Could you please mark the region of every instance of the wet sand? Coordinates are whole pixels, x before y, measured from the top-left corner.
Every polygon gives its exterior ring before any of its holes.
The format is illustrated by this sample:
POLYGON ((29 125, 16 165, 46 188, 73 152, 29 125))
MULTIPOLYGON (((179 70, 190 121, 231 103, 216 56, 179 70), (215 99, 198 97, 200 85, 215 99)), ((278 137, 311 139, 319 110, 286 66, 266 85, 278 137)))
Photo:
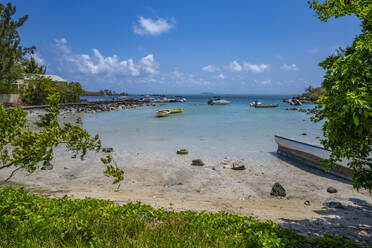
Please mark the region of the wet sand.
MULTIPOLYGON (((123 204, 128 202, 139 201, 157 208, 161 207, 171 211, 193 210, 198 211, 224 211, 241 215, 253 216, 261 220, 271 220, 283 226, 297 229, 306 236, 317 236, 325 232, 343 236, 364 245, 372 245, 372 196, 366 191, 356 191, 349 182, 314 169, 309 169, 298 164, 283 161, 272 154, 271 163, 260 164, 256 161, 245 159, 246 170, 236 171, 224 168, 220 163, 222 158, 212 157, 206 158, 193 156, 192 151, 186 156, 151 153, 146 154, 122 152, 113 154, 119 167, 125 170, 125 180, 121 185, 119 191, 115 191, 116 187, 109 178, 105 177, 102 172, 104 168, 98 159, 103 154, 91 154, 83 161, 69 158, 68 154, 58 151, 53 162, 54 166, 53 170, 37 171, 31 175, 20 172, 11 181, 24 184, 30 189, 50 197, 59 197, 66 194, 73 198, 80 199, 87 197, 113 200, 119 204, 123 204), (288 196, 281 198, 270 196, 271 188, 275 182, 279 182, 286 190, 288 196), (201 158, 205 163, 205 167, 191 166, 191 159, 201 158), (344 207, 343 209, 329 208, 326 204, 332 201, 340 202, 344 207), (326 189, 331 186, 339 191, 334 194, 329 194, 326 189), (310 205, 304 202, 309 201, 310 205)), ((10 170, 1 170, 0 179, 9 175, 10 170)))

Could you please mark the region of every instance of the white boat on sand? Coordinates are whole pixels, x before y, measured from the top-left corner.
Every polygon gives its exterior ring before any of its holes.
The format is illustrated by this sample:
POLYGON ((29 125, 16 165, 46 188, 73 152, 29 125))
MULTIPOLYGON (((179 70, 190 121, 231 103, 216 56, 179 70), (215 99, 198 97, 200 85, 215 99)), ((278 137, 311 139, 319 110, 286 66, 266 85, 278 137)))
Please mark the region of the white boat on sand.
MULTIPOLYGON (((331 151, 327 150, 320 146, 306 143, 291 139, 276 135, 275 136, 275 140, 278 145, 277 154, 299 162, 302 164, 318 169, 325 171, 322 162, 325 160, 330 158, 331 151)), ((337 167, 335 166, 327 171, 326 172, 333 175, 349 180, 351 180, 352 170, 346 166, 348 161, 344 160, 337 167)))

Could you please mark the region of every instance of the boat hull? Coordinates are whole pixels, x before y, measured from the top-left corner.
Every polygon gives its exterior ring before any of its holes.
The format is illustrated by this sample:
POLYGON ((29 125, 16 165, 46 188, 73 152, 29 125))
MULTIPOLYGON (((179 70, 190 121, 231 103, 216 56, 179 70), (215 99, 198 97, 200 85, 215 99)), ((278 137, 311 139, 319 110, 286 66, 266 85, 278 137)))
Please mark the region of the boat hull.
POLYGON ((273 108, 278 107, 278 104, 262 104, 258 105, 254 105, 255 108, 273 108))
MULTIPOLYGON (((327 150, 320 146, 310 144, 286 138, 281 136, 275 135, 275 140, 278 146, 277 154, 288 158, 294 160, 298 161, 305 165, 324 171, 325 171, 323 165, 322 166, 323 161, 330 158, 331 151, 327 150)), ((348 161, 344 160, 340 164, 337 168, 335 166, 325 172, 343 178, 351 181, 352 171, 346 165, 348 161)))
POLYGON ((230 102, 226 100, 212 100, 208 101, 208 104, 211 105, 226 105, 230 104, 230 102))
POLYGON ((157 111, 156 112, 158 117, 165 117, 170 115, 172 113, 168 110, 159 110, 157 111))
POLYGON ((172 113, 170 114, 177 113, 181 113, 185 110, 182 108, 178 108, 176 109, 172 109, 168 110, 172 113))

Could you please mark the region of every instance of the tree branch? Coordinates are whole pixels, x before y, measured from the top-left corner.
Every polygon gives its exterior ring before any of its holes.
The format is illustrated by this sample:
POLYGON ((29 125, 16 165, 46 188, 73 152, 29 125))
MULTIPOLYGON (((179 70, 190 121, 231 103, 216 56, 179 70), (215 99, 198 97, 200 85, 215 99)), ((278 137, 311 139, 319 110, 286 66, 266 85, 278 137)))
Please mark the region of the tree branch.
POLYGON ((6 168, 10 167, 16 162, 14 161, 10 163, 2 166, 1 165, 0 170, 6 168))
POLYGON ((5 182, 9 181, 15 174, 18 170, 22 169, 22 167, 19 167, 17 168, 11 172, 11 173, 8 178, 5 179, 5 182))

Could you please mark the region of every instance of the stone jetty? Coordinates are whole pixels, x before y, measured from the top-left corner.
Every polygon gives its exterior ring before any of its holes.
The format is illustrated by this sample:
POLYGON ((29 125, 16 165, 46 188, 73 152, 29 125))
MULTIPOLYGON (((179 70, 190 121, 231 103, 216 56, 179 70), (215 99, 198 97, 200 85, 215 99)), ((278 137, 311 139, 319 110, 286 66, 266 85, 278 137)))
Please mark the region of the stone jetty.
MULTIPOLYGON (((73 103, 60 103, 60 114, 87 113, 96 113, 100 112, 113 111, 121 109, 128 109, 135 108, 141 106, 155 106, 155 104, 139 100, 109 100, 105 101, 84 101, 73 103)), ((23 106, 23 109, 28 111, 45 109, 50 107, 47 105, 36 105, 34 106, 23 106)), ((12 108, 14 107, 9 107, 12 108)))

